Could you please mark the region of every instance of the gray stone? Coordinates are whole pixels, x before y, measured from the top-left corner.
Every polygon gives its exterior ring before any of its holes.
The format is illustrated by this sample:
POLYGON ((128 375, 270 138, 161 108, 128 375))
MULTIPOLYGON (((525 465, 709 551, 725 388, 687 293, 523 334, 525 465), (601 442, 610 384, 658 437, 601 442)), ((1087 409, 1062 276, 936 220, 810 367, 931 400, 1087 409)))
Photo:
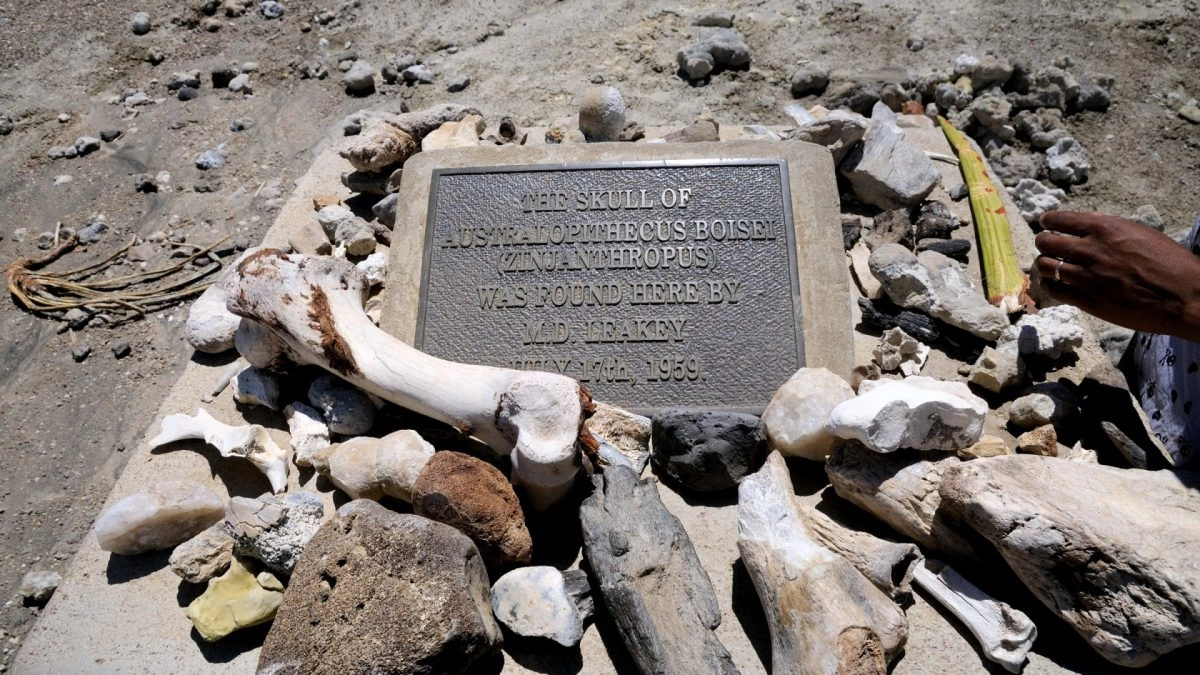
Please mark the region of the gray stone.
POLYGON ((26 605, 44 605, 52 596, 62 581, 62 576, 57 572, 50 570, 39 570, 26 573, 22 578, 18 593, 26 605))
POLYGON ((1182 106, 1178 109, 1177 113, 1180 118, 1192 124, 1200 124, 1200 108, 1195 104, 1188 103, 1182 106))
POLYGON ((971 87, 978 92, 994 85, 1004 85, 1010 80, 1014 72, 1014 68, 1012 64, 1003 58, 986 53, 978 62, 970 72, 971 87))
POLYGON ((224 166, 228 155, 225 144, 221 143, 217 148, 204 151, 195 161, 195 166, 201 170, 211 170, 218 169, 224 166))
POLYGON ((999 138, 1006 141, 1012 139, 1015 135, 1015 129, 1010 124, 1010 117, 1012 110, 1012 104, 1001 94, 988 93, 974 99, 968 107, 973 117, 980 126, 992 132, 999 138))
POLYGON ((1056 107, 1063 108, 1070 105, 1079 95, 1080 87, 1078 80, 1069 73, 1061 68, 1053 66, 1048 66, 1038 70, 1034 78, 1033 88, 1045 90, 1055 86, 1062 94, 1062 103, 1057 106, 1043 106, 1046 107, 1056 107))
POLYGON ((920 147, 907 141, 902 130, 896 126, 894 114, 884 105, 877 104, 864 136, 861 148, 852 151, 841 164, 841 170, 850 182, 858 199, 883 209, 897 208, 919 203, 930 193, 940 180, 941 174, 920 147))
POLYGON ((1018 428, 1029 429, 1049 424, 1057 424, 1067 416, 1077 405, 1074 395, 1062 385, 1055 383, 1044 383, 1039 390, 1016 399, 1011 403, 1009 411, 1009 422, 1018 428))
POLYGON ((141 36, 150 32, 152 26, 149 14, 145 12, 136 12, 131 19, 131 30, 133 34, 141 36))
POLYGON ((239 93, 248 95, 253 94, 254 89, 251 82, 249 74, 241 73, 232 78, 227 85, 227 89, 234 93, 239 93))
POLYGON ((471 83, 471 78, 465 74, 457 74, 450 77, 448 80, 446 89, 450 93, 456 93, 465 90, 471 83))
POLYGON ((690 80, 701 80, 711 74, 715 67, 715 62, 711 53, 705 44, 691 44, 677 53, 677 62, 680 73, 690 80))
POLYGON ((1013 146, 1004 146, 991 154, 988 158, 988 163, 992 170, 993 175, 1006 187, 1014 187, 1024 179, 1035 179, 1047 173, 1047 163, 1044 155, 1027 153, 1020 150, 1013 146))
POLYGON ((244 405, 261 406, 273 410, 279 410, 280 386, 278 376, 262 369, 251 366, 239 372, 233 379, 233 397, 236 402, 244 405))
POLYGON ((1073 110, 1090 110, 1102 112, 1106 111, 1111 104, 1111 95, 1110 90, 1111 84, 1107 86, 1095 81, 1085 81, 1080 83, 1079 93, 1073 104, 1073 110))
POLYGON ((969 461, 947 470, 939 488, 942 507, 990 541, 1025 585, 1054 613, 1071 625, 1103 657, 1123 667, 1143 667, 1172 650, 1200 640, 1200 569, 1186 552, 1200 550, 1200 473, 1121 469, 1039 456, 1017 455, 969 461))
POLYGON ((174 573, 186 582, 197 584, 204 583, 224 573, 233 559, 234 542, 226 530, 223 523, 218 523, 175 547, 169 559, 169 566, 174 573))
POLYGON ((719 412, 666 411, 656 414, 652 419, 651 462, 656 470, 689 489, 701 492, 725 490, 735 487, 740 479, 758 470, 768 453, 765 431, 759 418, 752 415, 719 412))
POLYGON ((698 119, 687 127, 670 133, 663 137, 664 142, 715 142, 720 140, 719 126, 713 119, 698 119))
POLYGON ((683 526, 662 504, 653 479, 640 480, 628 467, 612 466, 592 478, 596 490, 581 504, 580 514, 585 556, 600 585, 598 589, 630 656, 642 673, 736 673, 731 657, 712 631, 721 621, 719 606, 710 581, 683 526))
POLYGON ((111 348, 114 358, 119 359, 125 358, 125 357, 130 355, 131 351, 131 344, 129 340, 120 340, 113 344, 111 348))
POLYGON ((319 496, 312 492, 300 491, 277 496, 270 495, 258 498, 233 497, 225 511, 225 528, 234 541, 234 549, 237 554, 257 559, 273 571, 285 575, 291 574, 306 545, 320 526, 324 510, 324 504, 319 496))
POLYGON ((940 109, 948 112, 955 109, 961 110, 966 108, 971 104, 972 100, 971 95, 961 91, 954 87, 954 85, 948 82, 943 82, 936 86, 934 94, 934 101, 940 109))
POLYGON ((1148 204, 1137 207, 1130 219, 1145 225, 1160 232, 1164 231, 1165 227, 1165 222, 1163 218, 1153 205, 1148 204))
POLYGON ((280 18, 285 13, 285 8, 281 3, 274 0, 265 0, 259 4, 261 14, 268 20, 280 18))
MULTIPOLYGON (((1007 316, 1003 311, 987 302, 982 294, 973 289, 969 280, 958 264, 951 259, 932 251, 925 251, 917 255, 896 244, 886 244, 874 249, 868 262, 872 273, 879 280, 890 299, 902 307, 916 309, 987 340, 996 340, 1010 324, 1007 316)), ((923 337, 905 328, 907 332, 924 341, 923 337)))
POLYGON ((360 218, 347 208, 339 203, 321 208, 316 214, 316 219, 331 243, 335 245, 336 250, 355 256, 364 256, 373 252, 377 244, 373 229, 368 222, 360 218))
POLYGON ((858 113, 840 110, 830 111, 825 117, 813 121, 797 129, 794 135, 794 139, 818 144, 827 147, 833 155, 834 165, 839 166, 842 161, 863 137, 867 129, 869 120, 858 113))
POLYGON ((96 220, 89 223, 79 230, 78 237, 81 244, 92 244, 99 240, 104 232, 108 229, 106 223, 102 220, 96 220))
POLYGON ((1015 346, 1010 344, 997 347, 986 347, 972 366, 968 374, 968 381, 990 392, 997 393, 1020 384, 1024 381, 1026 371, 1024 362, 1015 346))
POLYGON ((1022 217, 1029 223, 1036 222, 1044 212, 1058 209, 1066 195, 1063 190, 1055 188, 1049 188, 1037 180, 1030 178, 1019 180, 1016 186, 1009 188, 1009 192, 1017 206, 1022 217))
POLYGON ((418 516, 392 512, 374 502, 361 500, 348 503, 309 541, 307 553, 295 570, 259 657, 258 672, 281 675, 320 672, 336 664, 380 672, 425 675, 465 672, 480 658, 497 650, 503 635, 492 617, 488 575, 474 543, 453 528, 418 516))
POLYGON ((185 101, 193 100, 199 96, 199 90, 189 86, 185 86, 178 89, 177 96, 178 100, 185 101))
POLYGON ((692 18, 692 25, 704 27, 719 27, 728 28, 732 27, 735 15, 732 11, 721 9, 711 9, 699 12, 692 18))
POLYGON ((608 86, 590 88, 583 94, 579 108, 578 121, 579 128, 588 142, 612 142, 617 140, 624 129, 626 108, 622 96, 616 88, 608 86))
POLYGON ((491 606, 496 619, 514 633, 523 637, 547 638, 565 647, 575 647, 583 636, 584 623, 593 613, 593 601, 590 596, 591 589, 585 572, 578 570, 560 571, 550 566, 535 566, 516 569, 505 574, 496 581, 491 590, 491 606))
POLYGON ((95 137, 81 136, 74 142, 73 146, 78 156, 84 156, 101 148, 101 140, 95 137))
POLYGON ((400 73, 405 82, 409 84, 432 84, 435 79, 435 74, 429 66, 422 64, 416 64, 406 68, 400 73))
POLYGON ((75 347, 72 351, 72 356, 75 362, 82 362, 87 359, 91 352, 91 347, 85 344, 75 347))
POLYGON ((364 435, 369 432, 375 421, 376 408, 368 396, 355 387, 332 375, 322 375, 313 381, 308 390, 307 395, 308 402, 321 413, 331 432, 348 436, 364 435))
POLYGON ((1060 359, 1064 354, 1072 353, 1083 344, 1084 330, 1080 324, 1081 320, 1079 308, 1069 305, 1059 305, 1044 308, 1036 314, 1028 314, 1021 317, 1015 325, 1006 330, 1000 342, 1016 342, 1021 354, 1041 356, 1051 359, 1060 359))
POLYGON ((134 187, 137 192, 146 193, 153 193, 158 192, 158 185, 153 176, 145 173, 134 175, 134 187))
POLYGON ((214 66, 211 70, 210 74, 212 85, 214 89, 227 89, 229 84, 238 74, 237 70, 228 64, 214 66))
POLYGON ((704 38, 704 42, 712 55, 716 69, 740 69, 749 68, 751 61, 750 50, 741 34, 731 28, 716 28, 704 38))
POLYGON ((375 78, 375 71, 371 64, 365 61, 359 60, 354 62, 348 71, 343 75, 343 83, 346 93, 355 96, 365 96, 374 93, 376 89, 375 78))
POLYGON ((396 218, 398 199, 397 193, 392 193, 377 202, 373 205, 372 210, 378 221, 390 229, 394 227, 396 218))
POLYGON ((792 96, 798 98, 811 94, 821 94, 828 85, 829 77, 828 68, 808 61, 802 61, 791 77, 790 87, 792 96))
POLYGON ((101 549, 120 555, 131 555, 152 551, 169 549, 197 534, 220 520, 225 508, 223 501, 207 487, 192 481, 163 481, 123 498, 104 510, 96 520, 93 528, 101 549))
POLYGON ((1082 145, 1069 136, 1060 139, 1051 147, 1046 152, 1048 162, 1050 179, 1056 183, 1065 184, 1078 184, 1086 181, 1090 167, 1087 155, 1082 145))

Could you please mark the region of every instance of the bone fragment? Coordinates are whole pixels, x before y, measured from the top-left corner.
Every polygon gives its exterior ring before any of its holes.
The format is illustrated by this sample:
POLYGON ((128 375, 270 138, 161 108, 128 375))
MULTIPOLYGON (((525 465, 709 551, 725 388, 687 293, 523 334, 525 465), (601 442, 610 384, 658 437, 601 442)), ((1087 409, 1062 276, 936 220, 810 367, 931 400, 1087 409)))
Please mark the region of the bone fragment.
POLYGON ((910 543, 899 543, 880 538, 868 533, 851 529, 815 509, 798 505, 798 509, 804 519, 804 523, 814 540, 844 558, 878 588, 895 601, 910 597, 914 570, 920 566, 924 558, 917 546, 910 543))
POLYGON ((813 537, 795 503, 793 487, 783 457, 774 451, 761 470, 740 482, 738 509, 738 548, 764 608, 771 632, 773 673, 782 674, 887 673, 887 664, 901 653, 907 638, 907 620, 899 607, 846 560, 818 543, 813 537))
POLYGON ((376 327, 362 309, 368 285, 362 273, 345 259, 285 254, 277 250, 267 250, 244 261, 229 280, 228 309, 257 327, 238 342, 238 349, 255 365, 294 363, 318 365, 366 391, 411 410, 454 426, 459 432, 476 437, 512 461, 514 483, 524 488, 535 508, 545 508, 558 500, 573 484, 580 462, 578 447, 584 417, 591 407, 590 396, 575 380, 551 373, 519 371, 447 361, 422 353, 376 327))
POLYGON ((274 442, 264 427, 257 425, 232 426, 218 421, 201 408, 194 417, 183 414, 172 414, 164 418, 160 434, 148 442, 151 450, 176 441, 187 439, 201 439, 214 447, 225 457, 244 457, 261 470, 267 477, 275 494, 282 492, 287 488, 288 465, 287 453, 274 442))
POLYGON ((213 401, 215 397, 221 394, 237 374, 249 366, 248 362, 243 358, 240 357, 233 362, 227 365, 223 371, 220 378, 210 393, 201 398, 202 402, 208 403, 213 401))
POLYGON ((928 560, 916 567, 914 580, 963 623, 977 639, 986 658, 1001 665, 1010 672, 1019 674, 1037 635, 1037 629, 1028 616, 1005 603, 990 597, 951 567, 932 560, 928 560))

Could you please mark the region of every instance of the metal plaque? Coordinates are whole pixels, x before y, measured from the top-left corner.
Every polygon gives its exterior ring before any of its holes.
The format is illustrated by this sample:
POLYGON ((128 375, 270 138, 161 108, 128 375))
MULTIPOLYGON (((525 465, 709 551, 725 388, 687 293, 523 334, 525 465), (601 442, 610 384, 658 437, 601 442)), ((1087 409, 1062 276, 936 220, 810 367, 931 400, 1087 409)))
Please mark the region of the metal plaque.
POLYGON ((489 167, 433 170, 427 226, 423 284, 415 346, 435 356, 458 361, 563 374, 583 382, 596 399, 638 411, 683 407, 761 412, 777 388, 804 363, 802 323, 787 163, 773 160, 647 162, 489 167))

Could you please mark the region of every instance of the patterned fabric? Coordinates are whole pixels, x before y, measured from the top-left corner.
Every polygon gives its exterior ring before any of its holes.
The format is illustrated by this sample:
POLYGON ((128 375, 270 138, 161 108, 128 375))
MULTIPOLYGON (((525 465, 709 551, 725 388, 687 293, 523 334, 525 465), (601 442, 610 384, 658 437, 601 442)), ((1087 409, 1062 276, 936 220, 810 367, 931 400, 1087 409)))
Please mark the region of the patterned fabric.
MULTIPOLYGON (((1200 468, 1200 364, 1200 345, 1180 338, 1163 335, 1136 333, 1133 339, 1132 352, 1135 379, 1130 382, 1137 387, 1135 393, 1150 419, 1151 428, 1173 457, 1177 467, 1200 468)), ((1200 256, 1200 220, 1197 221, 1183 243, 1195 254, 1200 256)))

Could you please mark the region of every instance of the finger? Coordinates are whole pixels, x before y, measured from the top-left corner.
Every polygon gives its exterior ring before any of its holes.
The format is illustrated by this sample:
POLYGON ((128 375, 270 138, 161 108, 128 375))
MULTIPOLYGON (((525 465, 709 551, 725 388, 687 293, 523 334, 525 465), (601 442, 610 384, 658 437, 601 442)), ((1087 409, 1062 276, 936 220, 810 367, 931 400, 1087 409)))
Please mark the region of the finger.
POLYGON ((1103 221, 1110 217, 1100 213, 1090 212, 1056 211, 1048 211, 1040 216, 1039 223, 1044 230, 1051 230, 1079 236, 1086 236, 1102 225, 1103 221))
POLYGON ((1044 291, 1060 303, 1072 305, 1090 313, 1093 302, 1092 295, 1078 288, 1062 282, 1056 282, 1051 278, 1043 278, 1041 286, 1044 291))
POLYGON ((1043 255, 1038 257, 1035 261, 1035 266, 1042 280, 1054 282, 1061 284, 1073 284, 1077 285, 1084 284, 1090 280, 1090 275, 1084 266, 1052 257, 1043 255))
POLYGON ((1035 236, 1035 245, 1042 255, 1083 264, 1090 264, 1096 262, 1095 247, 1095 242, 1087 238, 1061 234, 1050 231, 1044 231, 1035 236))

